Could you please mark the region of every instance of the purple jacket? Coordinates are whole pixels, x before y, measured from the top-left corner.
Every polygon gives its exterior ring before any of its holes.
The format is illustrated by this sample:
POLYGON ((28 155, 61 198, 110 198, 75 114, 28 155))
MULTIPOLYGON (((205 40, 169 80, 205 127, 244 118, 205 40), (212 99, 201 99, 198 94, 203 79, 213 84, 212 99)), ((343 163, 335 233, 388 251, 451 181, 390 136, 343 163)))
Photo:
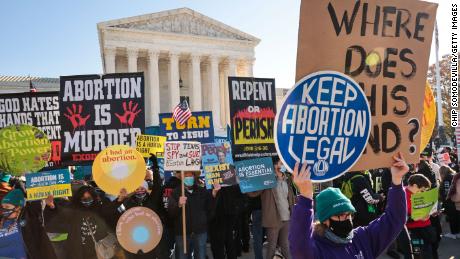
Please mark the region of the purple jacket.
POLYGON ((387 206, 383 215, 373 221, 367 226, 354 229, 354 236, 351 242, 347 244, 336 244, 323 237, 313 233, 313 223, 314 219, 313 206, 313 201, 302 196, 299 196, 298 202, 294 207, 291 217, 289 237, 290 251, 294 259, 326 258, 355 259, 368 259, 377 258, 391 243, 399 234, 403 228, 406 220, 406 197, 401 184, 397 186, 393 186, 389 189, 387 206))

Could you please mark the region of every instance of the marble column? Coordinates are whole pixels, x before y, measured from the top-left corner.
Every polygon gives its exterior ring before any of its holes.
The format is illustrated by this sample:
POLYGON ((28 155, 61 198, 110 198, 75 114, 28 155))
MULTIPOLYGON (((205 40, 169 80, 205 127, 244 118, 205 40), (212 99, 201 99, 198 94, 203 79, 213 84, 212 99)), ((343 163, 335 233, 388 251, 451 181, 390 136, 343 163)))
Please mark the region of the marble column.
POLYGON ((225 84, 224 91, 224 96, 225 110, 223 118, 224 125, 230 122, 230 118, 229 97, 228 77, 235 76, 237 76, 237 60, 233 57, 229 57, 228 60, 228 65, 225 76, 224 81, 224 86, 225 84))
POLYGON ((253 67, 254 61, 255 59, 253 58, 251 58, 246 60, 246 69, 247 69, 246 73, 248 77, 253 77, 253 67))
POLYGON ((148 50, 148 60, 149 64, 148 69, 148 73, 150 81, 150 85, 148 93, 147 98, 145 98, 146 102, 150 104, 149 110, 150 111, 146 113, 148 126, 155 125, 159 125, 159 119, 158 115, 160 112, 160 96, 159 73, 159 58, 160 52, 155 50, 148 50))
POLYGON ((209 65, 209 69, 210 83, 211 93, 210 98, 213 116, 213 123, 215 128, 223 128, 221 123, 220 116, 220 105, 221 101, 220 97, 219 74, 219 57, 217 56, 212 55, 209 59, 210 64, 209 65))
POLYGON ((112 47, 107 47, 104 49, 105 67, 105 73, 115 73, 116 71, 116 65, 115 61, 116 55, 116 48, 112 47))
POLYGON ((192 84, 190 96, 191 98, 191 105, 192 111, 201 111, 202 109, 202 94, 201 73, 200 66, 201 60, 201 56, 194 54, 193 53, 191 57, 192 61, 192 84))
POLYGON ((137 65, 138 51, 139 50, 135 49, 128 48, 127 51, 128 70, 128 72, 137 72, 137 65))
POLYGON ((171 111, 180 101, 180 96, 179 75, 179 53, 171 52, 169 54, 170 63, 169 64, 169 83, 170 99, 171 111))

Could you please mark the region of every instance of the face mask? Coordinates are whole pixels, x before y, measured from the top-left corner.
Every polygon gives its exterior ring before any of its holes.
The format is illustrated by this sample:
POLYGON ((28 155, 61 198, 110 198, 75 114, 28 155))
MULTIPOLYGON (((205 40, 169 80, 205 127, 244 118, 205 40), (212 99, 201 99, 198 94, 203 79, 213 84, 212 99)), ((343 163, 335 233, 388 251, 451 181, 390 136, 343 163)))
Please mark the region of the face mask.
POLYGON ((139 199, 144 199, 146 197, 147 193, 145 192, 136 192, 135 197, 139 199))
POLYGON ((353 229, 351 218, 343 221, 337 221, 330 219, 329 218, 330 224, 330 226, 329 227, 332 232, 339 237, 344 238, 348 237, 350 233, 353 229))
POLYGON ((184 180, 184 185, 188 186, 189 187, 193 186, 194 184, 194 177, 185 177, 184 180))
POLYGON ((86 199, 81 201, 82 205, 86 207, 90 207, 93 203, 93 199, 86 199))

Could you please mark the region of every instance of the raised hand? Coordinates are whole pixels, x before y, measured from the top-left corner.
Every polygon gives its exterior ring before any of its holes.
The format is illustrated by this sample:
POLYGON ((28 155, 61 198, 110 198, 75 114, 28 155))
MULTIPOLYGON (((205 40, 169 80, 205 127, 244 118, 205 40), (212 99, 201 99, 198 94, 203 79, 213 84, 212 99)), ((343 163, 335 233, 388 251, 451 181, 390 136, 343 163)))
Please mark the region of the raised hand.
POLYGON ((122 202, 128 197, 128 193, 126 189, 124 188, 120 189, 120 190, 118 198, 118 202, 122 202))
POLYGON ((76 104, 72 104, 72 109, 71 109, 68 107, 66 107, 67 113, 64 113, 64 116, 68 119, 70 120, 74 130, 78 127, 83 126, 85 126, 88 119, 89 119, 90 115, 88 115, 84 117, 82 117, 83 106, 80 104, 77 106, 76 104))
POLYGON ((393 184, 396 185, 402 184, 401 183, 404 176, 409 170, 409 168, 403 156, 399 151, 397 154, 393 156, 393 163, 391 167, 392 179, 393 184))
POLYGON ((52 209, 56 208, 55 207, 54 201, 54 197, 53 195, 49 195, 45 200, 45 202, 46 206, 47 206, 52 209))
POLYGON ((308 167, 306 163, 302 164, 302 166, 299 173, 299 163, 297 162, 294 168, 293 177, 293 181, 302 196, 307 197, 305 198, 313 199, 313 187, 312 182, 310 178, 311 176, 310 167, 308 167))
POLYGON ((126 124, 130 126, 131 127, 133 126, 134 120, 137 116, 142 110, 140 109, 138 109, 138 104, 134 102, 134 106, 132 101, 129 101, 128 105, 127 107, 126 102, 123 102, 122 107, 123 105, 124 114, 122 115, 115 113, 115 115, 119 120, 121 124, 126 124))
POLYGON ((217 194, 221 188, 221 185, 219 183, 215 183, 214 185, 213 183, 213 187, 212 194, 214 198, 215 196, 216 198, 217 194))

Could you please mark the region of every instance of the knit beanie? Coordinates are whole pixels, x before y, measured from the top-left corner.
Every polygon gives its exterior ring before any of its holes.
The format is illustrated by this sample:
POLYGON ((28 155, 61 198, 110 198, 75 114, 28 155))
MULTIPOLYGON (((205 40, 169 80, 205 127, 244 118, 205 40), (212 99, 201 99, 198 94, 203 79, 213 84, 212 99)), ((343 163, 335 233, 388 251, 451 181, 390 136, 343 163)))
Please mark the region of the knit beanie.
POLYGON ((2 173, 0 173, 0 182, 3 182, 8 183, 10 181, 11 175, 4 172, 2 173))
POLYGON ((24 195, 22 191, 18 189, 15 189, 11 191, 2 199, 1 203, 4 204, 11 204, 15 206, 18 206, 23 207, 25 203, 25 200, 24 195))
POLYGON ((329 187, 318 194, 315 201, 316 205, 316 213, 317 217, 321 223, 325 221, 331 217, 331 216, 336 215, 347 212, 356 212, 356 211, 351 202, 345 195, 344 196, 340 190, 341 189, 329 187))

